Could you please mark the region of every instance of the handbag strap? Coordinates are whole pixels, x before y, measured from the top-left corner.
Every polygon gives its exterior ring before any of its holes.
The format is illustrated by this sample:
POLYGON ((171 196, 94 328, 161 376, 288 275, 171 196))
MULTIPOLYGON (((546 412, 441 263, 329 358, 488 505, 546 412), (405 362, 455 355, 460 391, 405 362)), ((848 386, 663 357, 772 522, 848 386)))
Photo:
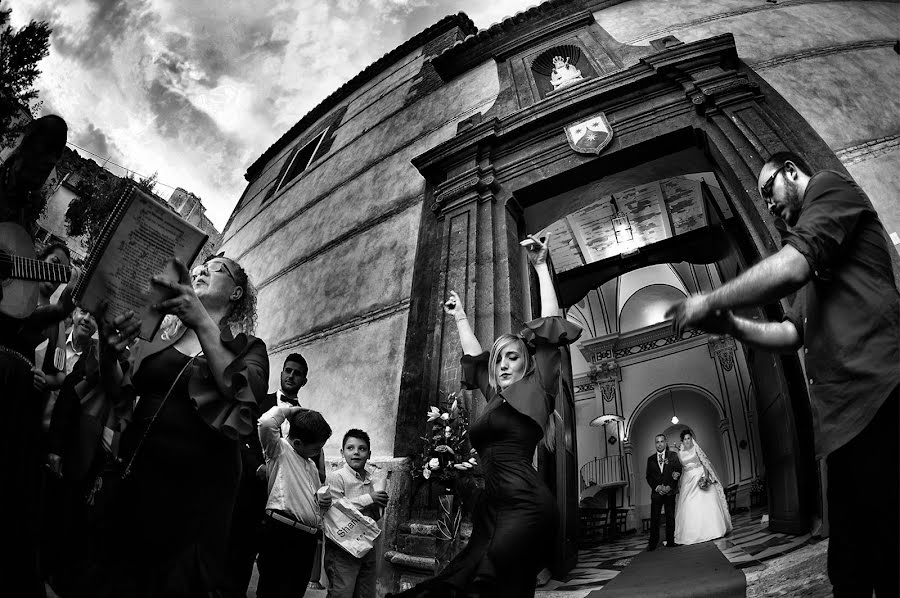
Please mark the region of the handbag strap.
POLYGON ((202 350, 190 357, 190 358, 177 375, 147 425, 131 456, 127 465, 122 474, 122 479, 126 479, 130 474, 136 459, 153 426, 182 375, 198 356, 202 355, 202 350))

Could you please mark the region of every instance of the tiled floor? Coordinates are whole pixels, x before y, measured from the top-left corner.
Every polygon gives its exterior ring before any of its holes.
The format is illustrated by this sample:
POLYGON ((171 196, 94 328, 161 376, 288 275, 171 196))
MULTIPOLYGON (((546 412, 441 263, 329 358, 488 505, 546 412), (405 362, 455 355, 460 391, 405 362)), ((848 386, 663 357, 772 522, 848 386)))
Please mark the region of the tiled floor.
MULTIPOLYGON (((578 564, 563 581, 553 580, 538 590, 539 598, 552 598, 558 597, 578 598, 593 590, 600 588, 625 568, 634 556, 645 550, 648 542, 649 532, 624 536, 619 540, 580 550, 578 564)), ((754 509, 749 512, 739 513, 732 518, 734 530, 728 537, 713 542, 736 568, 765 567, 765 561, 785 554, 819 541, 808 534, 796 536, 768 531, 768 523, 760 523, 766 509, 754 509)))

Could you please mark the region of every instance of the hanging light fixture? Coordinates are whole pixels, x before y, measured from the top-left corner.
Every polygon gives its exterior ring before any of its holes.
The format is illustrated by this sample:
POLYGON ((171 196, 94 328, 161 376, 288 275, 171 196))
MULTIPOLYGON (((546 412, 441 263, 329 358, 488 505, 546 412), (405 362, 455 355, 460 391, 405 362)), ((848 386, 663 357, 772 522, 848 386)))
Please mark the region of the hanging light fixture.
POLYGON ((611 204, 614 214, 611 220, 616 242, 620 249, 622 254, 629 254, 637 251, 637 247, 634 240, 632 228, 628 216, 620 210, 614 197, 615 196, 611 196, 611 204))
POLYGON ((675 413, 674 401, 673 396, 671 388, 669 392, 673 415, 671 419, 671 422, 673 425, 678 424, 679 420, 675 413))

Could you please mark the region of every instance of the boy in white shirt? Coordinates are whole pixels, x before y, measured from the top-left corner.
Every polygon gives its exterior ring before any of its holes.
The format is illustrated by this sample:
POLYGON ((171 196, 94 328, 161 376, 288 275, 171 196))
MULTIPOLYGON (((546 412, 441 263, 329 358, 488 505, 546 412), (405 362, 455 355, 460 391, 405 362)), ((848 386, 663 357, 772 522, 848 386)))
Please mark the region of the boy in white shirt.
MULTIPOLYGON (((342 455, 345 460, 345 466, 328 474, 326 484, 330 487, 332 495, 337 498, 346 498, 364 514, 376 520, 380 519, 384 508, 388 503, 388 494, 383 490, 374 490, 370 473, 366 469, 366 464, 370 456, 370 440, 367 433, 358 429, 351 429, 344 436, 342 444, 342 455)), ((376 586, 376 552, 374 548, 361 558, 357 558, 347 552, 326 537, 325 546, 325 568, 329 583, 327 598, 374 598, 376 586)))
POLYGON ((276 404, 259 419, 258 431, 265 458, 268 484, 268 494, 257 566, 259 571, 257 598, 296 598, 304 596, 310 576, 322 521, 322 513, 329 508, 332 500, 330 495, 317 493, 320 484, 317 466, 314 460, 333 431, 319 412, 299 407, 283 407, 276 404), (291 426, 287 438, 281 436, 281 425, 286 419, 291 426))

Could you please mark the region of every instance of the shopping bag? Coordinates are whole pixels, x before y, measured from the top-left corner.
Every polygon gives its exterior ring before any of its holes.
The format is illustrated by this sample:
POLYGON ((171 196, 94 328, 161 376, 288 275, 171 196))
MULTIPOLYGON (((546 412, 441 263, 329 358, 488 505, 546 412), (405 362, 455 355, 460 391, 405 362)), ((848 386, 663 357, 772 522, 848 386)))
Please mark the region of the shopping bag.
POLYGON ((346 498, 337 498, 332 501, 331 507, 324 514, 324 529, 326 537, 356 558, 361 558, 371 550, 381 530, 373 519, 364 515, 346 498))

